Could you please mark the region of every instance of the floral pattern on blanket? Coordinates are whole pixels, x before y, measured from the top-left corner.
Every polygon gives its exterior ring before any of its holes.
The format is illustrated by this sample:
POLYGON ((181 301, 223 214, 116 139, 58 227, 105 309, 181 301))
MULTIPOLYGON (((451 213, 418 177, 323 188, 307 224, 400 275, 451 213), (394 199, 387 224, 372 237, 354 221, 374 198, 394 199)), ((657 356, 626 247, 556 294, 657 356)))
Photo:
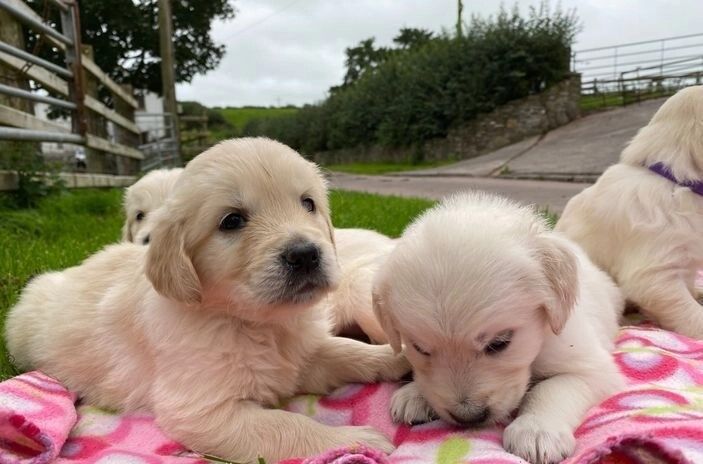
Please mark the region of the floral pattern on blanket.
MULTIPOLYGON (((667 462, 693 464, 703 462, 703 343, 669 332, 649 327, 627 327, 622 329, 617 341, 616 360, 627 380, 627 387, 591 410, 576 432, 577 446, 574 456, 564 462, 571 464, 600 463, 615 464, 636 464, 655 460, 667 462)), ((74 463, 187 464, 206 461, 203 457, 189 452, 161 432, 150 416, 142 414, 117 415, 85 405, 75 407, 75 397, 56 381, 36 371, 0 383, 0 463, 17 464, 74 463)), ((502 449, 502 426, 476 430, 462 430, 437 421, 412 427, 392 424, 388 411, 390 399, 397 386, 392 384, 346 386, 325 397, 299 396, 283 405, 287 410, 307 415, 329 425, 371 425, 390 436, 398 447, 390 456, 360 447, 330 451, 320 456, 291 459, 286 463, 385 464, 435 463, 440 464, 511 464, 525 462, 502 449)))

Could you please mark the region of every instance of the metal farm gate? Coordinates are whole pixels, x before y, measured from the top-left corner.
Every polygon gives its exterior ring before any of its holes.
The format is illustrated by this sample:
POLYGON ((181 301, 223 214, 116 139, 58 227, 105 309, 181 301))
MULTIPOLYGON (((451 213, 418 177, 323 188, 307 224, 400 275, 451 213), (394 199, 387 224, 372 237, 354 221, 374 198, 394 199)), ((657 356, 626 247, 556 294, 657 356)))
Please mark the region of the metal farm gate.
MULTIPOLYGON (((130 184, 140 169, 140 163, 145 155, 138 148, 140 144, 140 131, 135 123, 134 113, 138 105, 131 88, 114 82, 92 59, 92 48, 81 43, 79 9, 74 0, 46 0, 45 6, 58 9, 61 20, 60 31, 50 25, 21 0, 0 0, 0 20, 2 27, 0 38, 0 68, 15 75, 15 80, 0 80, 0 141, 50 142, 82 146, 85 153, 85 174, 66 175, 68 186, 120 186, 130 184), (65 58, 65 66, 50 62, 23 49, 23 26, 41 37, 42 43, 62 53, 65 58), (60 109, 70 114, 70 123, 61 124, 34 114, 34 105, 42 105, 50 109, 60 109)), ((0 190, 13 188, 11 177, 6 174, 0 177, 0 190)))

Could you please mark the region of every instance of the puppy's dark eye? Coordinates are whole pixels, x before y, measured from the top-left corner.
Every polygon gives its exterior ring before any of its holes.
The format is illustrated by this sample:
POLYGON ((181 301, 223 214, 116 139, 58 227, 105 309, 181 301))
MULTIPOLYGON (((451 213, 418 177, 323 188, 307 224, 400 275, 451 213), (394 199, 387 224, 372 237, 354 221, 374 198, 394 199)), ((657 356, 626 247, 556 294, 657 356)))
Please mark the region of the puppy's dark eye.
POLYGON ((419 353, 423 355, 424 356, 430 356, 430 353, 424 350, 414 343, 412 343, 413 348, 419 353))
POLYGON ((138 211, 136 215, 136 220, 138 221, 142 221, 144 219, 145 215, 145 213, 141 211, 138 211))
POLYGON ((310 198, 302 198, 301 202, 304 208, 309 212, 315 212, 316 208, 314 201, 310 198))
POLYGON ((219 225, 219 229, 223 231, 227 231, 236 230, 242 228, 245 224, 246 220, 241 214, 237 213, 229 213, 221 220, 219 225))
POLYGON ((501 352, 506 350, 510 344, 513 333, 510 331, 500 335, 493 340, 486 346, 484 350, 485 354, 490 355, 494 355, 501 352))

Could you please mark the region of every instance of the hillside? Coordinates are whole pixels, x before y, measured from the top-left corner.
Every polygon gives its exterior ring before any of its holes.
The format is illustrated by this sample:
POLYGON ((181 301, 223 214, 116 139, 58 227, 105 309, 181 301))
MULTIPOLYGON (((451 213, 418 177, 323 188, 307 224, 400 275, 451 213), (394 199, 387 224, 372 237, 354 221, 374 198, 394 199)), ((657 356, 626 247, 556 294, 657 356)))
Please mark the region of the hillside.
POLYGON ((245 125, 252 119, 267 118, 277 118, 295 114, 299 108, 287 106, 288 107, 227 107, 223 108, 217 107, 213 109, 219 111, 231 125, 235 127, 236 131, 240 134, 245 125))

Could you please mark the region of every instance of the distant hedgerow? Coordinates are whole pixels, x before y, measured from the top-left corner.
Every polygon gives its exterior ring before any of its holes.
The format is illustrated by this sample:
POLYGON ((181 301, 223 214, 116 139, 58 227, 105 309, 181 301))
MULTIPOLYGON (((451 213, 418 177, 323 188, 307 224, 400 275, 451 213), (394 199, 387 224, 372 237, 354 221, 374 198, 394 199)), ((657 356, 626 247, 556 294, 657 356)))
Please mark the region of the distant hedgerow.
POLYGON ((479 113, 488 112, 505 103, 538 92, 564 79, 569 71, 571 45, 578 28, 578 21, 574 12, 551 11, 546 3, 537 8, 531 8, 526 17, 520 15, 516 6, 511 12, 503 9, 494 17, 483 19, 474 16, 462 36, 437 35, 419 29, 403 29, 395 40, 397 48, 374 48, 373 38, 361 42, 359 46, 347 49, 347 73, 344 84, 331 88, 329 97, 319 104, 305 106, 295 114, 274 119, 253 119, 245 126, 244 133, 248 135, 265 135, 282 141, 305 153, 372 144, 391 146, 409 146, 425 140, 446 135, 450 126, 472 119, 479 113))

